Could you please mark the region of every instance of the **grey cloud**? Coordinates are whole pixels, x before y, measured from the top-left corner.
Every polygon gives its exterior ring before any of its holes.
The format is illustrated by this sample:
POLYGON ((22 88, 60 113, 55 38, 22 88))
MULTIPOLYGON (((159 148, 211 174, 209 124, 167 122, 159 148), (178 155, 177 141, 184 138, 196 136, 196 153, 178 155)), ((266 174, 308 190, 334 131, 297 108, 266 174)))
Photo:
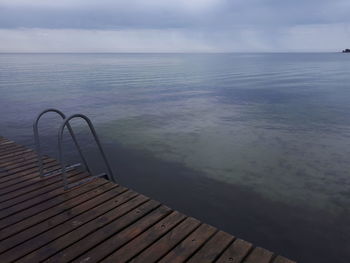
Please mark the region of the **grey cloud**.
POLYGON ((31 51, 103 52, 167 52, 190 52, 194 51, 205 52, 250 51, 328 51, 344 49, 346 44, 350 43, 350 0, 183 0, 62 0, 58 1, 36 0, 0 0, 0 52, 31 51))
POLYGON ((58 29, 62 28, 87 29, 104 29, 141 28, 150 29, 173 28, 228 28, 236 26, 242 26, 273 27, 314 24, 321 24, 345 22, 350 22, 349 7, 343 0, 328 1, 324 0, 293 0, 264 0, 242 0, 210 1, 213 3, 207 8, 199 8, 202 1, 194 0, 195 4, 190 8, 185 5, 176 5, 176 1, 169 1, 169 5, 164 4, 168 1, 152 1, 149 5, 136 0, 126 1, 93 1, 89 0, 75 5, 65 1, 60 5, 28 5, 23 1, 18 4, 13 4, 9 0, 0 5, 0 28, 47 28, 58 29))

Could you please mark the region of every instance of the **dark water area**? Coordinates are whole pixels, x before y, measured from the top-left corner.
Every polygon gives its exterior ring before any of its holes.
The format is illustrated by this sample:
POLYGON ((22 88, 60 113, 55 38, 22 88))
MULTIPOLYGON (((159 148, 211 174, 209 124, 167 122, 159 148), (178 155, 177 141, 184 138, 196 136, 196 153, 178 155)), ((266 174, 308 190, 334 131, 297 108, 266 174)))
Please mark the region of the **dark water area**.
POLYGON ((116 147, 112 149, 120 149, 119 153, 110 149, 109 154, 113 153, 120 157, 114 171, 119 171, 119 179, 121 183, 152 197, 182 212, 200 219, 205 222, 216 226, 236 236, 289 257, 302 262, 348 262, 349 256, 349 232, 343 232, 349 230, 349 212, 343 214, 336 218, 320 211, 313 211, 299 206, 286 204, 277 200, 271 200, 247 187, 224 183, 207 177, 178 163, 162 162, 145 152, 131 152, 121 147, 116 147), (334 237, 339 238, 335 244, 334 237), (322 247, 328 248, 322 252, 322 247), (343 243, 340 247, 338 242, 343 243))
MULTIPOLYGON (((105 147, 115 172, 116 180, 122 184, 255 244, 301 262, 350 262, 350 140, 350 59, 342 54, 312 54, 0 54, 0 135, 33 147, 31 124, 36 114, 47 107, 56 107, 69 114, 80 112, 91 117, 105 147)), ((40 124, 46 153, 56 156, 56 137, 58 118, 48 114, 40 124)), ((104 169, 91 139, 85 132, 83 122, 73 122, 85 151, 96 172, 104 169)), ((70 163, 79 160, 66 135, 66 152, 70 163)))

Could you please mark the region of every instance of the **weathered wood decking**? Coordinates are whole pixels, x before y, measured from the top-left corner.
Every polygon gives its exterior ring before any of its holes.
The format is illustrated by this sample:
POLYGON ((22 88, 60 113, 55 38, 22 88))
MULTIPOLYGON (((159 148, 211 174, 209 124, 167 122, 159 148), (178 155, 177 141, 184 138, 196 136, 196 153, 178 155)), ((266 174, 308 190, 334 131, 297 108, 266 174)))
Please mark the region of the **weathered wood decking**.
MULTIPOLYGON (((63 191, 61 176, 39 178, 36 153, 0 136, 0 262, 83 262, 159 262, 228 262, 291 263, 292 261, 265 250, 185 215, 131 190, 103 179, 99 179, 67 191, 63 191)), ((44 164, 47 171, 59 169, 59 163, 55 160, 45 156, 44 164)), ((69 181, 74 182, 88 176, 87 173, 74 170, 69 172, 69 181)))

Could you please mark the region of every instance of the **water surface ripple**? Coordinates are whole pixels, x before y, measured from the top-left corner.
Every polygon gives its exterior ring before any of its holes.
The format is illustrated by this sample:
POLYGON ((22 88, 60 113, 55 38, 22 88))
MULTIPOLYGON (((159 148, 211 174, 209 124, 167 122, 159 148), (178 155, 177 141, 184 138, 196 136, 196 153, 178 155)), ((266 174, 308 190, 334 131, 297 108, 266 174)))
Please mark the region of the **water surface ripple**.
MULTIPOLYGON (((35 115, 45 108, 56 107, 70 114, 80 112, 90 116, 107 148, 119 181, 178 209, 274 251, 303 262, 349 262, 350 254, 350 77, 350 57, 346 54, 302 54, 0 54, 0 85, 1 135, 27 145, 32 145, 32 122, 35 115)), ((49 116, 40 124, 45 137, 48 152, 54 154, 56 128, 49 116)), ((83 131, 81 121, 73 124, 79 130, 87 152, 97 169, 101 169, 94 153, 91 139, 83 131)), ((76 159, 76 154, 68 145, 71 160, 76 159)))

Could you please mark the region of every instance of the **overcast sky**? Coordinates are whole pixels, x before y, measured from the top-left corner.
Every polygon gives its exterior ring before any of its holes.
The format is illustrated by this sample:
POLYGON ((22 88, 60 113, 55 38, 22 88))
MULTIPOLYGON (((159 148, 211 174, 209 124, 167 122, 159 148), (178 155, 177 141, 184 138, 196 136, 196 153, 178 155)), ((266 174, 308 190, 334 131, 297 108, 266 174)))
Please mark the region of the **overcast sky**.
POLYGON ((350 48, 350 0, 0 0, 0 52, 245 52, 316 51, 338 51, 345 48, 350 48))

